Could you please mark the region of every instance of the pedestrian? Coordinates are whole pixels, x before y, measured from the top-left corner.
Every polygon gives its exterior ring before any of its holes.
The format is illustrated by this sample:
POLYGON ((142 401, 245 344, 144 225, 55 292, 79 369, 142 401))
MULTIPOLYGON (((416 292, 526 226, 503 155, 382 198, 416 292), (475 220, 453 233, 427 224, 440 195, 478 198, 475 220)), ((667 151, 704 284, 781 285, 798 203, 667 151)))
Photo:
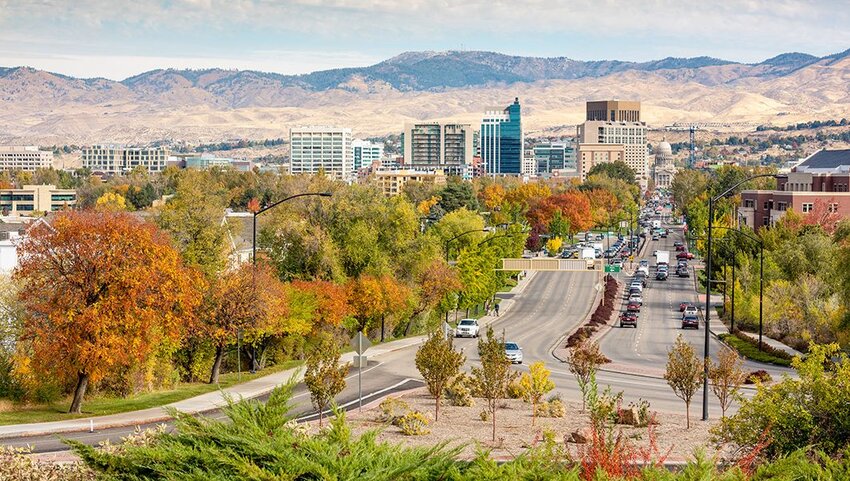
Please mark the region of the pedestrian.
POLYGON ((499 305, 497 302, 494 307, 496 316, 497 318, 499 315, 499 305))

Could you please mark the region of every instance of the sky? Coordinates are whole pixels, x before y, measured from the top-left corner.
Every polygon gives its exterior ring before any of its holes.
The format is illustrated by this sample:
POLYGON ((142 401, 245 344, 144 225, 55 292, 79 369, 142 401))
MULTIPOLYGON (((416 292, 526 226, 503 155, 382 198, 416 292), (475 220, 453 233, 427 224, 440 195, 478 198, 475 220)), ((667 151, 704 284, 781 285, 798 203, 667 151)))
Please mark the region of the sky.
POLYGON ((786 52, 802 52, 822 56, 850 49, 850 0, 635 0, 625 1, 603 0, 189 0, 0 0, 0 66, 29 66, 77 77, 102 77, 119 80, 156 68, 229 68, 295 74, 332 68, 368 66, 406 51, 483 50, 527 56, 562 56, 579 60, 624 60, 643 61, 668 57, 709 56, 752 63, 786 52))

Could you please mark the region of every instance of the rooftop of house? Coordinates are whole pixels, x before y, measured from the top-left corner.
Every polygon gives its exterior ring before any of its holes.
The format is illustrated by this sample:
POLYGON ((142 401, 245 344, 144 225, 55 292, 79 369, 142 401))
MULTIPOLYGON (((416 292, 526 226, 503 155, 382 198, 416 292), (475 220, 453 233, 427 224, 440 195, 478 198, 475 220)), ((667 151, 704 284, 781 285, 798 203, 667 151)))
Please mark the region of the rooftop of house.
POLYGON ((815 173, 838 172, 850 172, 850 149, 843 149, 831 150, 823 149, 811 155, 793 169, 796 172, 811 172, 815 173))

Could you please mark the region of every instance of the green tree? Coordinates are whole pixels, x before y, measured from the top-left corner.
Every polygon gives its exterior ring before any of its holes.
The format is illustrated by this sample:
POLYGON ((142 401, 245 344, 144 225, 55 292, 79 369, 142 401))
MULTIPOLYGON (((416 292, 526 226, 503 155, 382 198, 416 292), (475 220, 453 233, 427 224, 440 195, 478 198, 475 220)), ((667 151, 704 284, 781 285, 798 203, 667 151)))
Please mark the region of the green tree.
POLYGON ((445 212, 452 212, 459 209, 464 208, 475 211, 479 208, 479 205, 471 184, 458 178, 450 178, 446 186, 437 194, 440 199, 439 204, 445 212))
POLYGON ((668 360, 664 377, 668 384, 677 396, 685 402, 686 409, 687 429, 690 427, 689 409, 692 398, 698 390, 702 381, 703 362, 697 355, 691 345, 679 334, 673 348, 668 351, 668 360))
POLYGON ((447 214, 432 226, 429 233, 437 238, 444 248, 447 241, 466 232, 478 230, 482 231, 482 234, 472 233, 468 234, 454 240, 448 247, 453 255, 455 256, 465 248, 470 247, 480 241, 483 235, 484 225, 484 220, 478 213, 462 208, 447 214))
POLYGON ((636 184, 636 172, 623 161, 612 162, 600 163, 593 166, 587 174, 589 176, 604 174, 613 179, 617 179, 622 180, 630 184, 636 184))
POLYGON ((522 389, 523 399, 532 404, 532 426, 534 426, 537 415, 537 409, 542 397, 555 388, 555 384, 550 378, 551 371, 546 368, 543 361, 538 361, 533 363, 529 367, 529 372, 522 375, 519 382, 522 389))
POLYGON ((345 379, 350 369, 350 362, 340 366, 340 352, 338 344, 331 337, 322 337, 320 341, 307 357, 304 379, 305 384, 310 394, 313 405, 318 410, 320 428, 322 425, 324 412, 337 395, 345 388, 346 383, 345 379))
POLYGON ((511 363, 506 354, 504 337, 498 338, 494 335, 492 326, 488 326, 486 336, 478 339, 478 349, 482 367, 472 367, 472 375, 475 393, 480 397, 487 400, 487 409, 492 421, 492 441, 496 442, 496 416, 499 400, 505 398, 508 385, 516 378, 517 373, 511 370, 511 363))
POLYGON ((459 372, 461 367, 465 361, 465 355, 453 349, 452 338, 443 336, 443 330, 437 330, 429 335, 427 340, 418 349, 415 358, 415 364, 426 383, 430 392, 435 398, 435 421, 438 421, 439 411, 442 396, 446 386, 459 372))

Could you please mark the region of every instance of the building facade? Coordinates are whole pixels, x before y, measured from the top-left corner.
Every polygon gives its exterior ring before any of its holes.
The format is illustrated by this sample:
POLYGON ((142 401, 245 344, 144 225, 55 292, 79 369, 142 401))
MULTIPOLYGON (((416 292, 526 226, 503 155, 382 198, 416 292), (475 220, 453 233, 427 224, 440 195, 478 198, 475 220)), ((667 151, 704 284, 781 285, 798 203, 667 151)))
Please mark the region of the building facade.
POLYGON ((95 145, 82 148, 82 163, 84 168, 90 169, 92 173, 104 175, 114 175, 129 172, 138 167, 143 167, 149 172, 162 172, 167 165, 170 154, 169 150, 163 147, 149 148, 131 148, 108 145, 95 145))
POLYGON ((784 216, 789 209, 805 216, 815 214, 833 214, 829 217, 850 218, 850 148, 840 150, 822 150, 812 154, 788 173, 777 175, 777 190, 748 190, 741 193, 742 202, 738 212, 739 222, 758 230, 772 225, 784 216))
POLYGON ((7 171, 15 170, 26 171, 34 171, 41 168, 45 169, 53 167, 53 151, 41 151, 37 146, 0 146, 0 170, 7 171))
POLYGON ((608 100, 604 101, 590 101, 586 103, 586 121, 625 122, 641 122, 640 117, 641 105, 639 101, 629 101, 608 100))
POLYGON ((655 151, 652 177, 656 188, 669 189, 677 172, 677 169, 674 164, 674 158, 671 145, 665 139, 656 146, 655 151))
POLYGON ((572 142, 544 142, 535 144, 533 148, 536 174, 549 174, 557 170, 576 170, 576 152, 572 142))
POLYGON ((445 185, 447 181, 447 177, 444 172, 440 170, 430 171, 419 171, 406 169, 398 170, 378 171, 374 174, 373 181, 387 198, 401 193, 405 185, 410 182, 423 182, 421 183, 437 186, 441 186, 445 185))
POLYGON ((191 154, 176 154, 169 158, 168 165, 183 169, 192 169, 201 170, 213 168, 220 168, 224 169, 228 168, 243 172, 251 171, 255 165, 252 161, 239 159, 217 157, 209 153, 199 154, 193 153, 191 154))
POLYGON ((480 137, 480 153, 485 165, 485 170, 487 175, 510 174, 518 174, 522 173, 524 146, 524 136, 521 119, 521 107, 517 97, 514 102, 504 109, 496 107, 487 109, 481 124, 480 137))
POLYGON ((620 161, 624 161, 625 157, 625 146, 620 144, 579 143, 577 151, 577 165, 578 173, 582 181, 586 181, 588 172, 596 165, 600 163, 608 163, 620 161))
POLYGON ((425 123, 406 123, 403 135, 403 167, 407 170, 432 171, 441 170, 447 175, 460 176, 467 179, 472 177, 472 159, 474 154, 473 135, 473 130, 470 124, 466 124, 439 122, 429 122, 425 123))
POLYGON ((381 144, 374 143, 364 140, 356 139, 352 141, 352 149, 354 169, 358 170, 362 168, 371 166, 373 162, 382 160, 383 156, 383 145, 381 144))
POLYGON ((25 185, 19 189, 0 189, 0 208, 4 215, 30 215, 36 212, 54 212, 75 206, 77 202, 77 192, 72 189, 57 189, 55 185, 25 185))
POLYGON ((309 174, 314 175, 322 172, 330 177, 347 182, 352 181, 355 177, 355 173, 351 142, 351 129, 347 128, 323 127, 299 127, 290 129, 290 156, 289 173, 294 175, 301 174, 309 174))

